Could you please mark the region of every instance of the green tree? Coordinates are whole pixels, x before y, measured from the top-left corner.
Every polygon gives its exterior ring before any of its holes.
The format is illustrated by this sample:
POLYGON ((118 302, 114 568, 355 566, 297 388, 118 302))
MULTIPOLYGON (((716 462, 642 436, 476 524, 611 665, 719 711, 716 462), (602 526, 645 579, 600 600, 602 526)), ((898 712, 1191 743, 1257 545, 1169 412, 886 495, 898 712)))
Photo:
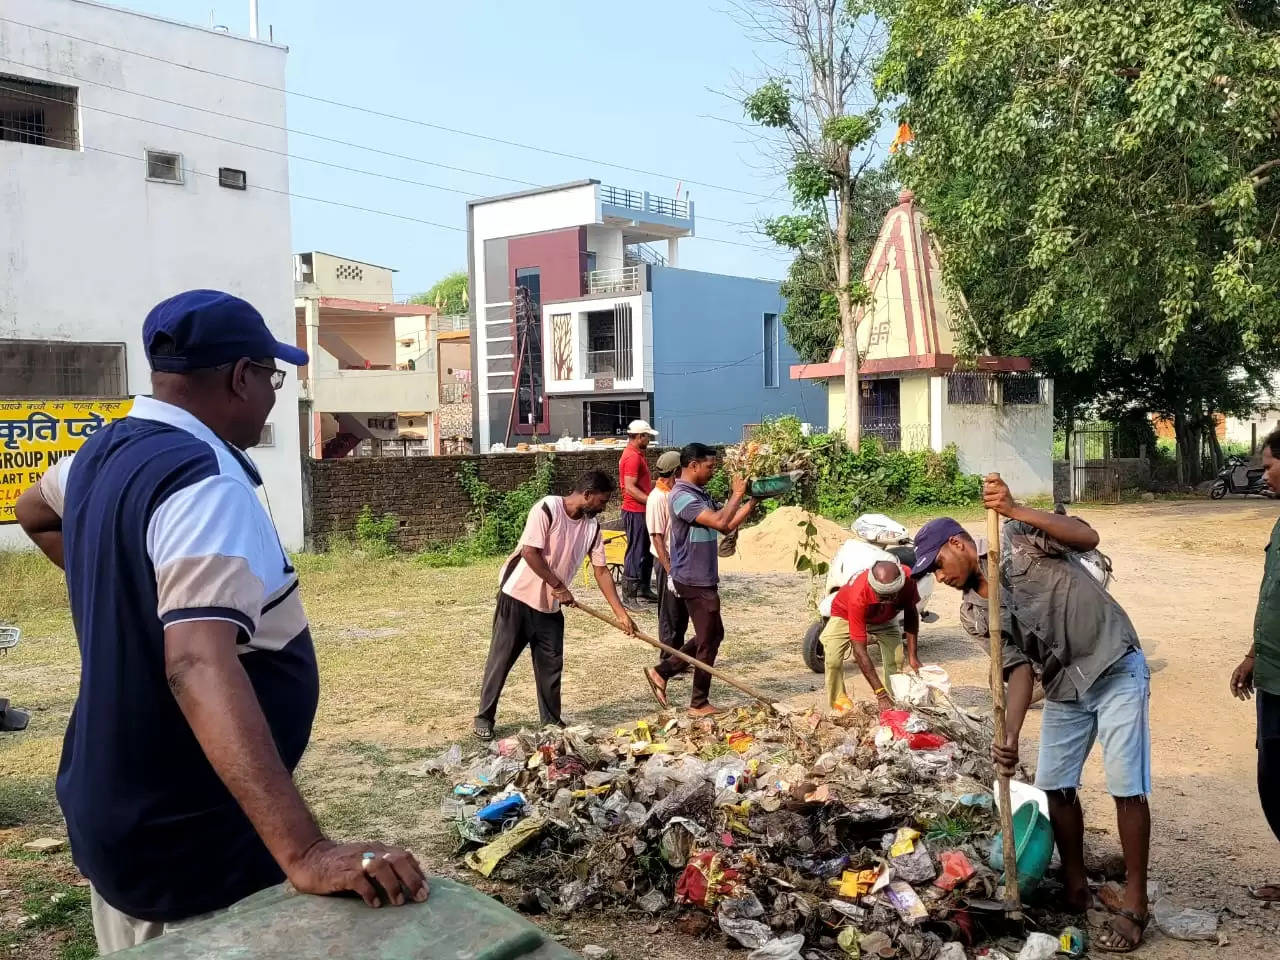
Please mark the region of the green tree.
POLYGON ((742 0, 735 6, 742 26, 778 55, 774 70, 743 102, 747 116, 773 134, 769 145, 781 159, 797 213, 768 223, 765 232, 784 245, 807 252, 809 262, 801 264, 795 283, 815 279, 822 283, 807 305, 811 316, 830 315, 830 301, 822 299, 825 292, 834 296, 844 351, 847 443, 856 451, 860 437, 858 370, 854 317, 856 304, 866 298, 867 291, 855 274, 852 237, 866 230, 857 220, 865 176, 874 169, 872 144, 880 122, 879 101, 872 81, 884 32, 880 21, 870 14, 870 5, 848 0, 742 0))
POLYGON ((456 271, 445 276, 426 292, 412 298, 411 303, 428 305, 436 307, 442 315, 453 315, 465 313, 468 307, 468 274, 464 271, 456 271))
MULTIPOLYGON (((790 342, 804 363, 826 362, 841 339, 839 304, 835 295, 836 282, 834 249, 835 238, 822 211, 815 210, 810 213, 773 218, 764 224, 764 231, 774 242, 795 251, 795 257, 781 286, 781 291, 787 302, 782 321, 790 342)), ((863 176, 860 190, 853 200, 855 209, 850 218, 852 226, 850 241, 851 270, 856 274, 869 258, 881 223, 897 198, 893 178, 883 169, 869 169, 863 176)))

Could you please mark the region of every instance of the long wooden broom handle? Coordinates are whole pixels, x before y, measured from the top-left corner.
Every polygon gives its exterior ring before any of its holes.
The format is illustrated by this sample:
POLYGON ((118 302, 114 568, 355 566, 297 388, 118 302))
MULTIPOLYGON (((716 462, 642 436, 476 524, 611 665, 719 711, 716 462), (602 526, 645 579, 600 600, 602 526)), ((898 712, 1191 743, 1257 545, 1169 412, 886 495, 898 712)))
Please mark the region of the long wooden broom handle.
MULTIPOLYGON (((1001 517, 995 510, 988 508, 986 512, 988 548, 987 580, 990 658, 990 684, 993 700, 994 736, 996 742, 1003 746, 1006 741, 1006 704, 1003 659, 1003 643, 1001 623, 1001 517)), ((1014 835, 1009 776, 998 773, 998 797, 1002 832, 1005 876, 1005 909, 1012 919, 1021 919, 1021 903, 1017 877, 1016 850, 1016 839, 1014 835)), ((990 478, 999 479, 999 474, 992 474, 990 478)))
MULTIPOLYGON (((714 677, 746 694, 764 705, 772 711, 777 712, 774 702, 765 694, 735 679, 716 668, 705 664, 691 656, 669 646, 644 633, 637 627, 634 634, 635 637, 667 654, 682 660, 697 669, 705 671, 714 677)), ((626 632, 621 623, 575 599, 574 607, 584 613, 624 633, 626 632)))

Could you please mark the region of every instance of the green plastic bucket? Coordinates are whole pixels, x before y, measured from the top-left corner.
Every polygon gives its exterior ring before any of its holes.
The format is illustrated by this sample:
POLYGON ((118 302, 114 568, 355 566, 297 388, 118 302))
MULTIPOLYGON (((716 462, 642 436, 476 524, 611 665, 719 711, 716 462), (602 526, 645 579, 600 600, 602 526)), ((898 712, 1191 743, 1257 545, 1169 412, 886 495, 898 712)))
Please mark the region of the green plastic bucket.
POLYGON ((192 924, 117 955, 132 960, 295 960, 307 957, 324 957, 330 960, 579 960, 578 955, 559 945, 540 929, 497 901, 472 888, 444 878, 431 877, 431 895, 426 903, 371 909, 358 899, 301 895, 282 885, 249 897, 215 917, 192 924))
MULTIPOLYGON (((1035 801, 1027 801, 1015 810, 1013 819, 1019 892, 1024 896, 1029 895, 1042 881, 1053 854, 1054 840, 1050 821, 1044 815, 1035 801)), ((1003 847, 1003 833, 999 832, 994 838, 989 859, 991 868, 1001 875, 1004 870, 1003 847)))
POLYGON ((765 499, 779 497, 791 492, 801 475, 801 471, 794 471, 790 473, 760 478, 751 481, 749 492, 752 497, 759 499, 765 499))

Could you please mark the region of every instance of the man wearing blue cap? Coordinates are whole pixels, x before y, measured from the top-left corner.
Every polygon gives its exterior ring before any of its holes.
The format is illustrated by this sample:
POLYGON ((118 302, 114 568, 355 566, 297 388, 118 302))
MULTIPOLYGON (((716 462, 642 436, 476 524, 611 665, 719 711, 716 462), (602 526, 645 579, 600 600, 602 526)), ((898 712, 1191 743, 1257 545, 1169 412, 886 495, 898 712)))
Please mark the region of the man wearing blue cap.
MULTIPOLYGON (((1020 734, 1038 672, 1046 693, 1035 785, 1048 793, 1051 819, 1062 866, 1068 906, 1082 913, 1091 900, 1085 872, 1083 811, 1078 798, 1083 766, 1095 740, 1101 741, 1107 789, 1114 798, 1127 875, 1124 895, 1104 903, 1114 913, 1111 928, 1093 942, 1103 952, 1129 952, 1141 943, 1148 916, 1147 886, 1150 828, 1151 754, 1149 720, 1149 672, 1137 633, 1124 610, 1078 558, 1098 546, 1099 535, 1081 519, 1033 509, 1016 502, 1005 483, 995 474, 984 480, 984 505, 1004 516, 1000 572, 1004 671, 1008 686, 1006 743, 993 745, 993 756, 1002 773, 1012 776, 1018 763, 1020 734)), ((924 525, 915 536, 917 559, 913 576, 933 572, 938 580, 964 592, 964 626, 977 638, 988 634, 986 543, 977 543, 954 519, 941 517, 924 525)))
POLYGON ((91 884, 92 913, 101 954, 127 948, 286 879, 306 893, 358 892, 371 905, 427 899, 423 871, 409 852, 370 843, 338 845, 324 837, 291 778, 308 742, 318 699, 318 672, 296 573, 256 492, 261 477, 243 451, 257 443, 285 374, 275 363, 306 364, 306 352, 275 340, 259 312, 242 299, 216 291, 195 289, 156 305, 144 322, 143 341, 151 365, 153 397, 137 397, 129 415, 95 433, 75 455, 59 461, 17 504, 18 520, 39 549, 64 570, 82 661, 80 688, 64 741, 56 785, 76 864, 91 884))

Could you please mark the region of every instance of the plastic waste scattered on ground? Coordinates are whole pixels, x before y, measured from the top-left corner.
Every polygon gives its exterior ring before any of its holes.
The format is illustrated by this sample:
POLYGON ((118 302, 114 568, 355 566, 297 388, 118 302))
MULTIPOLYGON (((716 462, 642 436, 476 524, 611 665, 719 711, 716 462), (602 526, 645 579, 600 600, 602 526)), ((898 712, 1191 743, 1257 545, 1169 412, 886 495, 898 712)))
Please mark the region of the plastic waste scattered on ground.
POLYGON ((1071 957, 1078 957, 1083 956, 1088 946, 1087 934, 1080 927, 1068 926, 1059 934, 1058 952, 1071 957))
POLYGON ((1156 901, 1153 912, 1156 925, 1161 932, 1176 939, 1191 941, 1217 939, 1218 919, 1216 915, 1202 910, 1180 907, 1170 899, 1163 897, 1156 901))
POLYGON ((966 956, 964 948, 959 942, 945 942, 935 960, 966 960, 966 956))
POLYGON ((518 850, 536 836, 546 824, 541 817, 534 816, 523 820, 501 835, 497 839, 467 856, 467 865, 487 878, 503 859, 518 850))
POLYGON ((803 935, 798 934, 774 939, 754 950, 748 955, 747 960, 805 960, 801 952, 805 939, 803 935))
POLYGON ((1017 955, 1016 960, 1050 960, 1057 953, 1059 944, 1058 938, 1041 932, 1035 932, 1030 934, 1026 942, 1017 955))
POLYGON ((939 861, 941 865, 941 872, 935 881, 935 885, 944 890, 949 891, 954 889, 956 885, 964 882, 974 875, 974 869, 963 852, 953 850, 942 852, 939 856, 939 861))
MULTIPOLYGON (((439 806, 464 843, 466 864, 504 884, 525 911, 563 917, 580 911, 634 913, 701 935, 710 927, 760 960, 848 957, 936 960, 947 941, 966 949, 976 936, 968 904, 994 901, 1000 879, 984 865, 985 845, 998 827, 986 785, 994 775, 989 757, 990 727, 928 704, 882 713, 866 702, 838 719, 815 710, 781 715, 743 707, 708 719, 659 716, 604 730, 581 727, 519 731, 470 756, 450 748, 431 762, 453 789, 439 806)), ((953 948, 943 960, 960 960, 953 948)))
POLYGON ((861 956, 860 939, 861 935, 855 927, 850 926, 841 929, 836 939, 837 945, 850 957, 857 958, 861 956))

